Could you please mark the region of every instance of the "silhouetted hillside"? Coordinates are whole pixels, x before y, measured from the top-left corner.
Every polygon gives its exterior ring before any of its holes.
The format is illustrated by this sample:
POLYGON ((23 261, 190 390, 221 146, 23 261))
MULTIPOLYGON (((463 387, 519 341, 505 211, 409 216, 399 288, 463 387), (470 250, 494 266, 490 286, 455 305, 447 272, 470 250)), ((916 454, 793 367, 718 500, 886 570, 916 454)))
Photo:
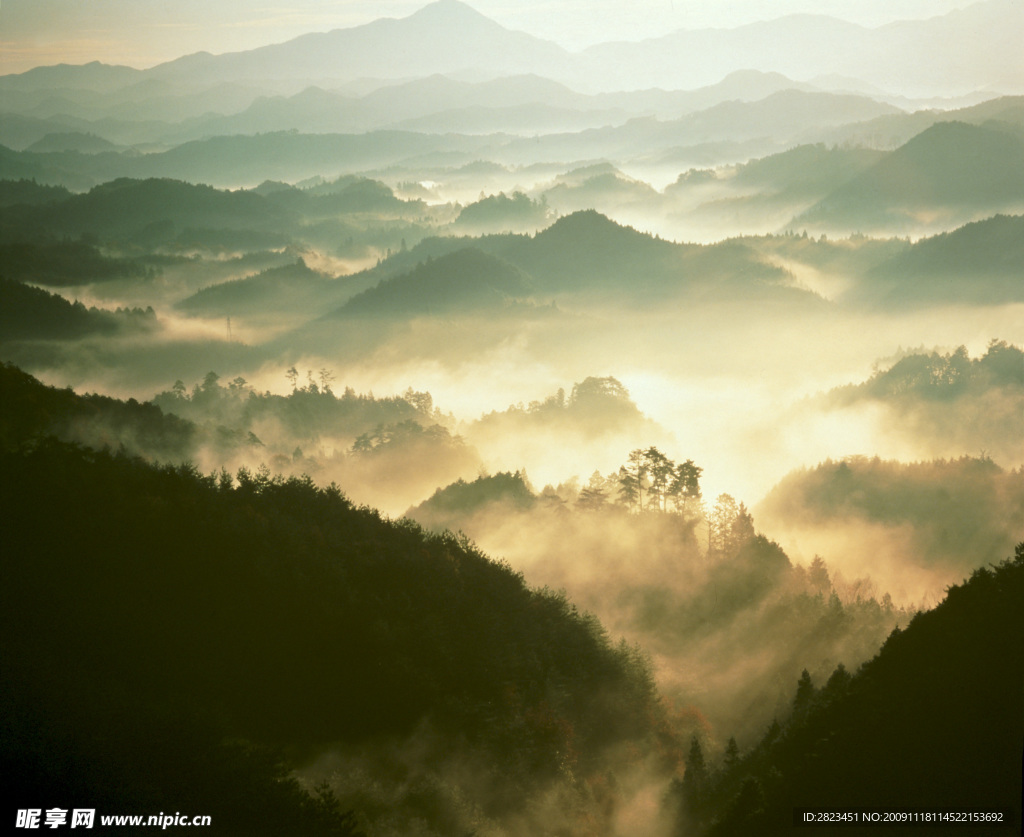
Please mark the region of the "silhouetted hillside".
POLYGON ((811 275, 838 281, 832 292, 841 301, 848 299, 841 289, 852 286, 848 292, 851 298, 857 293, 864 276, 875 268, 909 250, 912 244, 904 238, 872 238, 860 235, 843 238, 814 237, 803 233, 787 232, 760 236, 746 236, 739 240, 756 250, 764 258, 773 262, 793 265, 793 271, 799 274, 802 268, 810 268, 811 275))
POLYGON ((150 155, 131 166, 143 176, 176 177, 198 182, 228 185, 260 181, 267 178, 291 181, 343 171, 363 170, 390 165, 402 159, 441 152, 473 154, 488 141, 483 138, 434 136, 406 131, 379 131, 362 134, 303 134, 289 131, 250 136, 226 136, 187 142, 161 154, 150 155))
POLYGON ((405 276, 384 280, 380 284, 353 297, 336 314, 345 316, 378 315, 423 315, 459 311, 499 311, 530 293, 530 280, 519 269, 472 246, 421 264, 405 276))
POLYGON ((471 482, 460 480, 436 491, 432 496, 417 506, 407 511, 406 516, 434 531, 460 531, 466 520, 479 513, 513 514, 519 511, 530 509, 536 502, 537 498, 522 472, 502 472, 488 476, 481 476, 471 482))
POLYGON ((944 109, 926 109, 895 115, 882 116, 863 122, 844 126, 828 133, 825 138, 828 142, 852 146, 865 145, 870 147, 895 148, 907 142, 930 127, 941 122, 957 121, 1020 133, 1024 126, 1024 96, 1003 96, 952 110, 944 109))
POLYGON ((196 423, 173 414, 152 403, 141 403, 133 399, 125 401, 98 394, 78 395, 71 390, 48 387, 13 365, 2 364, 0 372, 0 448, 8 450, 49 437, 97 449, 121 450, 128 455, 175 463, 196 459, 202 449, 208 448, 224 456, 240 450, 257 450, 262 445, 251 433, 229 428, 204 416, 196 423))
POLYGON ((580 179, 576 182, 560 182, 544 191, 543 196, 553 207, 562 212, 572 212, 591 209, 596 206, 606 210, 614 207, 634 205, 642 205, 649 210, 655 209, 660 201, 660 195, 649 184, 629 178, 616 172, 601 172, 580 179))
POLYGON ((1021 26, 1022 10, 1011 0, 991 0, 922 20, 906 20, 870 28, 821 14, 792 14, 731 28, 683 29, 638 42, 616 42, 593 45, 581 53, 591 85, 607 85, 621 90, 627 77, 632 87, 688 88, 716 81, 729 72, 741 68, 780 72, 792 78, 813 78, 827 72, 860 79, 876 86, 910 94, 946 95, 949 90, 967 88, 1015 89, 1016 34, 1021 26), (934 57, 948 52, 950 57, 939 65, 934 57))
POLYGON ((152 309, 120 309, 113 311, 89 308, 77 301, 73 303, 57 295, 0 276, 0 341, 60 339, 68 340, 91 335, 109 335, 154 327, 157 320, 152 309))
MULTIPOLYGON (((875 811, 1002 812, 1016 829, 1020 827, 1021 745, 1024 740, 1024 707, 1019 686, 1024 675, 1024 648, 1019 640, 1024 624, 1024 545, 1019 545, 1014 559, 991 569, 979 569, 964 584, 950 588, 945 600, 935 610, 917 615, 903 632, 893 632, 877 656, 852 675, 841 667, 819 688, 805 675, 798 686, 791 715, 781 727, 774 725, 758 745, 744 755, 734 752, 720 771, 691 755, 686 776, 677 788, 688 833, 735 834, 792 834, 794 808, 833 811, 875 811)), ((991 825, 957 827, 964 834, 991 834, 991 825)), ((942 825, 932 823, 920 829, 932 833, 942 825)))
POLYGON ((791 142, 808 133, 819 131, 825 127, 863 120, 881 115, 898 113, 900 109, 865 96, 788 89, 775 92, 760 100, 753 102, 726 101, 699 112, 682 117, 678 122, 668 123, 691 143, 713 140, 736 140, 770 136, 784 142, 791 142))
POLYGON ((0 207, 23 205, 34 205, 63 200, 70 196, 69 192, 62 187, 41 185, 31 180, 8 180, 0 182, 0 207))
POLYGON ((241 52, 219 55, 199 54, 163 64, 149 71, 150 76, 182 81, 199 79, 229 81, 271 77, 278 79, 338 78, 349 80, 362 77, 406 79, 487 66, 495 75, 536 72, 557 68, 567 57, 567 53, 555 44, 523 33, 508 30, 457 0, 438 0, 401 19, 383 18, 361 26, 299 36, 287 42, 241 52))
POLYGON ((906 225, 919 213, 959 213, 982 210, 995 211, 1024 203, 1024 140, 1013 134, 994 129, 957 122, 940 122, 929 128, 841 187, 793 221, 795 225, 806 223, 849 229, 862 229, 906 225))
POLYGON ((334 372, 322 366, 316 374, 305 369, 305 381, 300 387, 300 373, 293 366, 284 375, 294 388, 288 396, 256 391, 241 375, 226 383, 213 371, 189 389, 179 380, 170 390, 157 394, 152 401, 166 412, 189 419, 220 444, 210 452, 203 448, 205 467, 253 467, 263 462, 284 475, 311 475, 321 482, 337 481, 350 496, 390 512, 398 512, 439 485, 476 472, 481 465, 477 452, 452 430, 455 420, 435 409, 430 394, 409 389, 401 396, 379 397, 357 393, 349 387, 333 392, 334 372), (234 456, 222 436, 248 438, 253 446, 249 451, 238 450, 234 456))
MULTIPOLYGON (((839 660, 859 662, 869 658, 896 624, 905 624, 909 616, 867 578, 847 579, 818 557, 807 567, 793 565, 778 544, 757 533, 746 507, 727 494, 701 507, 698 468, 691 460, 678 466, 692 481, 687 492, 667 495, 664 479, 659 489, 652 470, 644 477, 643 512, 629 474, 638 460, 632 455, 624 468, 605 477, 595 472, 583 487, 575 480, 535 492, 522 472, 503 472, 449 485, 405 513, 430 529, 465 532, 551 587, 572 590, 575 598, 600 616, 609 627, 639 641, 658 661, 664 692, 681 707, 690 707, 692 725, 715 732, 732 732, 749 742, 789 699, 787 684, 804 668, 825 676, 839 660)), ((665 460, 658 450, 634 451, 642 462, 659 467, 665 460)))
POLYGON ((314 381, 312 370, 307 371, 307 383, 298 387, 299 373, 294 368, 289 371, 294 390, 287 396, 256 392, 244 378, 238 377, 224 384, 217 373, 211 372, 189 389, 179 380, 172 389, 155 395, 153 402, 164 410, 202 424, 212 422, 251 431, 263 432, 263 428, 269 426, 285 430, 292 438, 292 447, 297 442, 303 444, 325 437, 355 438, 380 426, 418 419, 428 422, 432 414, 432 400, 429 393, 407 392, 405 397, 379 397, 358 394, 348 387, 338 396, 332 390, 333 373, 323 368, 318 374, 319 382, 314 381))
POLYGON ((765 259, 742 239, 727 240, 715 245, 675 244, 618 224, 591 210, 564 217, 532 240, 510 242, 507 258, 524 268, 537 279, 538 286, 557 292, 585 291, 594 298, 614 294, 624 303, 635 306, 661 302, 668 298, 703 300, 769 301, 810 307, 821 301, 805 291, 790 286, 788 273, 765 259))
POLYGON ((56 287, 87 284, 94 282, 121 279, 141 279, 152 278, 153 272, 140 262, 127 259, 104 256, 95 246, 83 241, 65 241, 41 243, 20 242, 0 245, 0 268, 8 278, 56 287))
POLYGON ((824 397, 823 404, 830 409, 849 409, 856 411, 866 406, 884 409, 884 419, 894 436, 913 441, 926 456, 958 457, 965 452, 990 456, 1009 467, 1014 467, 1024 459, 1024 436, 1021 432, 1021 417, 1024 413, 1024 356, 1017 346, 993 339, 982 356, 972 359, 963 345, 952 352, 928 351, 924 348, 904 353, 863 383, 837 388, 824 397))
POLYGON ((502 193, 488 196, 463 208, 460 212, 454 224, 456 228, 477 232, 514 232, 531 231, 543 226, 548 222, 550 212, 545 202, 535 202, 521 192, 516 192, 509 196, 502 193))
POLYGON ((492 437, 493 442, 503 438, 515 439, 533 433, 562 433, 581 438, 594 438, 622 433, 653 437, 665 433, 653 422, 644 416, 630 396, 629 391, 614 377, 590 377, 574 384, 568 395, 563 389, 541 401, 535 401, 527 405, 512 406, 501 412, 493 411, 484 415, 467 429, 468 436, 478 438, 492 437))
POLYGON ((104 90, 138 82, 144 78, 144 72, 130 67, 104 64, 97 60, 79 65, 61 64, 34 68, 25 72, 1 77, 0 88, 13 90, 37 91, 51 89, 104 90))
POLYGON ((821 195, 833 190, 879 161, 886 153, 870 149, 856 148, 852 149, 828 148, 822 144, 814 145, 802 145, 781 153, 750 162, 739 167, 734 182, 741 187, 757 187, 774 194, 795 198, 808 196, 821 195))
POLYGON ((89 232, 97 235, 118 237, 137 232, 153 222, 168 221, 180 226, 245 227, 261 229, 275 229, 286 222, 286 216, 259 196, 244 192, 222 192, 208 186, 196 185, 168 179, 135 180, 123 178, 97 186, 86 194, 73 196, 61 204, 40 211, 37 222, 56 233, 75 233, 89 232))
POLYGON ((822 302, 817 296, 791 286, 789 273, 764 258, 749 243, 735 238, 713 245, 677 244, 619 224, 591 209, 563 217, 537 235, 489 235, 478 238, 428 238, 407 252, 397 254, 366 275, 403 276, 426 258, 438 261, 443 256, 468 246, 492 255, 503 262, 514 266, 531 279, 529 289, 542 302, 565 295, 575 295, 586 304, 609 300, 634 308, 664 303, 665 299, 750 302, 763 301, 814 307, 822 302))
POLYGON ((74 132, 51 133, 32 144, 25 150, 37 153, 76 151, 80 153, 90 154, 116 150, 117 146, 103 138, 90 133, 74 132))
POLYGON ((597 620, 580 614, 560 595, 530 590, 521 577, 454 536, 428 536, 412 523, 390 524, 368 509, 356 509, 335 488, 317 489, 308 480, 272 478, 264 472, 204 478, 188 467, 158 469, 134 460, 42 441, 26 452, 5 452, 0 470, 0 492, 9 554, 0 591, 4 637, 2 756, 11 787, 27 804, 60 791, 71 804, 206 812, 230 833, 279 832, 280 794, 256 791, 258 784, 287 770, 263 748, 281 746, 296 760, 333 759, 352 768, 334 773, 332 811, 354 808, 360 821, 382 833, 417 822, 436 833, 461 833, 480 820, 523 822, 525 800, 540 807, 526 814, 538 834, 556 820, 573 826, 608 816, 602 802, 618 797, 612 775, 673 740, 656 729, 660 712, 649 672, 637 651, 612 647, 597 620))
POLYGON ((917 352, 909 352, 887 369, 880 370, 865 383, 836 389, 830 395, 837 403, 847 403, 865 398, 888 399, 915 398, 930 401, 954 401, 969 397, 978 398, 993 389, 1024 393, 1024 351, 1003 341, 993 340, 982 357, 971 359, 963 346, 948 354, 917 352))
POLYGON ((883 305, 976 304, 989 305, 1024 301, 1024 216, 998 216, 966 225, 955 231, 920 240, 903 253, 871 270, 862 284, 854 288, 850 298, 883 305))
POLYGON ((424 205, 419 201, 403 201, 395 197, 393 191, 382 182, 362 177, 347 175, 304 188, 288 187, 269 190, 265 188, 261 191, 273 203, 312 217, 329 217, 338 213, 378 213, 383 212, 415 215, 422 211, 424 205))
MULTIPOLYGON (((332 298, 332 292, 341 290, 331 278, 310 268, 300 259, 296 264, 268 269, 250 277, 231 281, 205 288, 178 303, 177 307, 192 314, 207 316, 235 316, 292 312, 307 312, 311 314, 332 298)), ((344 292, 333 294, 333 298, 344 297, 344 292)))

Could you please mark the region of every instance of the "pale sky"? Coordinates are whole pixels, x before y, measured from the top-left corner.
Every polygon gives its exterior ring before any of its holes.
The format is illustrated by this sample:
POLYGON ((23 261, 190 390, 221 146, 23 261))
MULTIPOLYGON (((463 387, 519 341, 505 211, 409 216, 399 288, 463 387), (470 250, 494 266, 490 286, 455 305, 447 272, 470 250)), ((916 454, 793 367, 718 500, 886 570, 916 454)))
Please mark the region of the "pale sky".
MULTIPOLYGON (((381 17, 405 17, 427 4, 427 0, 165 0, 0 0, 0 74, 20 72, 35 66, 60 63, 82 64, 94 60, 143 68, 198 51, 225 53, 284 41, 304 33, 356 26, 381 17)), ((682 28, 726 27, 798 13, 827 14, 867 26, 877 26, 894 20, 927 18, 970 5, 975 0, 514 0, 467 0, 473 8, 503 25, 554 41, 571 50, 608 40, 639 40, 682 28)))

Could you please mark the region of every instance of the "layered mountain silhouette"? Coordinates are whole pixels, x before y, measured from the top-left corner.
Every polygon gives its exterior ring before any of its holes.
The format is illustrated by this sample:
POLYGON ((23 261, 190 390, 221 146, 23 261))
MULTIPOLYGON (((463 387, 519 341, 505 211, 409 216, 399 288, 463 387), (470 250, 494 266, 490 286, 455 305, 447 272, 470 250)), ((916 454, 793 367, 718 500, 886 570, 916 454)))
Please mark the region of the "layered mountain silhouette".
POLYGON ((229 316, 236 315, 296 312, 312 314, 333 294, 337 300, 347 296, 340 287, 341 283, 307 267, 300 259, 296 264, 268 269, 254 276, 218 284, 204 289, 178 303, 180 309, 189 313, 207 316, 229 316))
POLYGON ((362 26, 300 36, 288 42, 220 56, 199 53, 164 64, 151 71, 153 77, 183 81, 240 81, 263 78, 299 80, 377 78, 403 78, 464 71, 496 75, 536 72, 552 76, 560 75, 558 70, 568 59, 568 53, 556 44, 522 33, 508 30, 457 0, 438 0, 404 19, 382 18, 362 26))
MULTIPOLYGON (((62 117, 45 132, 93 130, 110 141, 125 142, 125 123, 195 121, 178 139, 198 138, 201 125, 229 127, 215 120, 234 116, 236 126, 259 125, 267 131, 288 114, 306 121, 288 126, 308 130, 351 130, 379 126, 379 115, 395 112, 404 97, 405 120, 424 118, 421 103, 429 103, 431 112, 491 104, 483 101, 452 101, 450 88, 469 81, 496 83, 509 76, 547 78, 545 90, 536 82, 519 82, 519 101, 496 89, 493 104, 501 108, 540 104, 581 110, 580 93, 554 92, 555 83, 611 98, 584 110, 636 110, 637 98, 624 107, 619 90, 644 91, 649 108, 666 118, 733 99, 750 100, 778 91, 778 73, 793 80, 786 87, 868 93, 874 97, 949 95, 950 91, 1022 92, 1019 74, 1015 72, 1023 12, 1013 0, 988 0, 943 16, 871 29, 819 15, 795 15, 731 29, 684 30, 640 43, 610 43, 572 54, 549 41, 503 27, 458 0, 440 0, 403 19, 383 18, 362 26, 304 35, 283 43, 223 55, 196 53, 144 70, 98 64, 46 67, 0 78, 5 110, 43 120, 62 117), (272 101, 272 96, 293 96, 314 85, 339 100, 313 113, 309 94, 292 103, 272 101), (412 79, 421 88, 418 102, 401 93, 386 94, 375 100, 366 93, 412 79), (420 81, 439 74, 449 77, 448 92, 420 81), (756 83, 736 72, 764 74, 756 83)), ((143 130, 151 136, 162 128, 154 123, 143 130)), ((16 138, 13 128, 0 136, 16 138)))
POLYGON ((355 296, 336 313, 341 316, 398 315, 408 316, 451 313, 459 311, 499 311, 519 298, 527 296, 530 290, 529 280, 519 270, 500 259, 472 247, 468 247, 419 265, 408 274, 383 281, 378 285, 355 296))
POLYGON ((827 73, 856 78, 889 90, 896 81, 908 95, 948 94, 949 89, 962 90, 989 86, 1009 92, 1019 88, 1019 35, 1024 27, 1024 8, 1010 0, 989 0, 949 14, 921 21, 904 21, 872 29, 821 15, 793 15, 730 29, 684 30, 638 43, 611 43, 592 47, 582 53, 595 84, 611 83, 615 73, 625 72, 635 86, 691 87, 710 83, 736 67, 780 72, 792 77, 810 79, 827 73))
POLYGON ((503 27, 458 0, 437 0, 404 19, 383 18, 361 26, 301 36, 284 43, 223 55, 197 53, 142 71, 92 64, 79 73, 66 66, 36 69, 21 76, 15 86, 25 89, 55 88, 106 90, 147 79, 204 84, 269 80, 314 83, 322 79, 403 78, 468 72, 482 78, 533 72, 588 89, 693 88, 713 84, 737 68, 779 72, 795 78, 809 79, 830 74, 859 79, 887 90, 896 79, 909 94, 988 87, 1012 91, 1021 84, 1014 71, 1024 13, 1014 0, 986 0, 963 10, 925 20, 899 22, 872 29, 820 15, 793 15, 731 29, 683 30, 643 42, 602 44, 574 54, 551 42, 503 27))
POLYGON ((505 234, 477 238, 430 238, 405 253, 399 253, 356 280, 384 276, 377 286, 352 299, 339 313, 359 312, 407 316, 428 311, 484 310, 507 306, 510 301, 527 297, 546 307, 547 301, 573 297, 588 304, 600 300, 615 300, 618 304, 643 307, 665 300, 695 297, 710 300, 773 300, 798 306, 819 304, 820 298, 789 286, 787 273, 766 260, 755 249, 737 240, 714 245, 686 245, 666 241, 617 223, 594 210, 584 210, 567 215, 534 236, 505 234))
POLYGON ((872 269, 852 296, 881 305, 978 304, 999 304, 1024 301, 1024 217, 998 215, 988 219, 968 224, 951 232, 923 239, 915 243, 905 252, 872 269))
POLYGON ((844 229, 896 228, 927 224, 929 215, 940 216, 944 213, 959 217, 981 210, 1021 208, 1024 204, 1024 139, 1008 131, 958 122, 940 122, 929 128, 867 170, 856 176, 797 218, 794 222, 844 229))

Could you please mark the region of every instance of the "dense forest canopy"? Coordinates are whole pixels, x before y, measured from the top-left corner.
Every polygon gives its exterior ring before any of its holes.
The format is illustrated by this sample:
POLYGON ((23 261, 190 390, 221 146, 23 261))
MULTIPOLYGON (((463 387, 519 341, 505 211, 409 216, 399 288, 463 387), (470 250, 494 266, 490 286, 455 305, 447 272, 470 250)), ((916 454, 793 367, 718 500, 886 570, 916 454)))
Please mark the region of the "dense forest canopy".
MULTIPOLYGON (((953 0, 915 20, 908 4, 847 3, 756 21, 737 4, 670 4, 645 20, 646 40, 567 45, 510 26, 535 14, 525 5, 496 20, 460 0, 439 0, 401 18, 326 17, 294 10, 210 4, 185 21, 181 5, 114 2, 107 16, 73 3, 39 29, 44 3, 7 11, 0 98, 0 755, 23 822, 49 805, 97 806, 98 815, 144 810, 207 813, 223 833, 505 837, 770 834, 792 829, 793 805, 992 807, 1020 830, 1020 544, 1024 537, 1024 92, 1019 59, 1024 6, 1014 0, 953 0), (158 30, 167 55, 104 63, 125 25, 139 51, 158 30)), ((551 0, 544 23, 575 15, 574 37, 624 18, 624 0, 584 12, 551 0)))

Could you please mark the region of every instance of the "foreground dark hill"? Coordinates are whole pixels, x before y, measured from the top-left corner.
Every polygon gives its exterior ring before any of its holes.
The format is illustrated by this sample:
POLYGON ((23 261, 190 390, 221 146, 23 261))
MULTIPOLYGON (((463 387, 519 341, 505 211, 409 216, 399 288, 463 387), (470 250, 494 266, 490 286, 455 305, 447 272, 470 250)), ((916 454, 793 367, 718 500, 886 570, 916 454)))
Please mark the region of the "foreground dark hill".
MULTIPOLYGON (((798 686, 791 716, 782 727, 773 726, 763 740, 741 759, 734 750, 723 770, 712 772, 691 755, 688 777, 679 789, 689 833, 734 834, 793 834, 793 807, 840 812, 856 810, 897 811, 1001 812, 1016 828, 999 829, 998 833, 1020 833, 1021 755, 1024 738, 1024 645, 1019 641, 1024 629, 1024 544, 1017 546, 1014 559, 992 568, 977 570, 966 583, 951 588, 945 600, 935 610, 917 615, 903 632, 893 632, 877 656, 853 676, 839 667, 820 689, 805 677, 798 686)), ((993 834, 992 826, 957 827, 956 834, 993 834)), ((930 823, 920 833, 944 832, 944 828, 930 823)))
MULTIPOLYGON (((465 532, 551 587, 573 590, 573 597, 614 629, 639 642, 657 662, 660 688, 671 701, 696 713, 690 716, 711 736, 735 735, 740 741, 752 742, 790 701, 790 685, 805 667, 817 677, 826 678, 840 659, 851 666, 871 658, 895 625, 905 625, 911 613, 896 607, 870 580, 843 578, 818 557, 807 567, 793 564, 778 544, 757 533, 749 511, 727 494, 708 504, 707 518, 696 517, 700 466, 668 462, 692 487, 682 493, 676 481, 669 497, 649 489, 641 513, 636 492, 629 494, 614 473, 605 478, 595 473, 584 487, 567 483, 534 490, 524 472, 504 472, 448 485, 405 513, 430 529, 465 532)), ((646 454, 656 460, 660 453, 655 448, 646 454)))
POLYGON ((534 808, 532 834, 602 816, 615 803, 608 776, 650 753, 672 752, 672 739, 657 731, 661 712, 648 670, 637 652, 611 645, 597 620, 581 615, 561 595, 531 590, 520 576, 453 536, 428 536, 411 523, 393 524, 308 480, 271 478, 265 471, 204 478, 188 466, 163 468, 42 438, 27 444, 26 426, 14 423, 4 437, 0 481, 5 550, 0 606, 5 661, 0 679, 0 755, 10 788, 25 805, 61 803, 104 810, 189 810, 211 814, 226 833, 290 833, 315 830, 321 817, 346 834, 339 811, 352 808, 371 833, 403 832, 416 819, 432 834, 472 831, 475 822, 520 818, 525 807, 555 798, 549 809, 534 808), (297 764, 323 755, 349 765, 331 780, 343 804, 322 793, 316 800, 299 792, 274 748, 297 764), (625 748, 636 755, 614 765, 610 755, 625 748))

